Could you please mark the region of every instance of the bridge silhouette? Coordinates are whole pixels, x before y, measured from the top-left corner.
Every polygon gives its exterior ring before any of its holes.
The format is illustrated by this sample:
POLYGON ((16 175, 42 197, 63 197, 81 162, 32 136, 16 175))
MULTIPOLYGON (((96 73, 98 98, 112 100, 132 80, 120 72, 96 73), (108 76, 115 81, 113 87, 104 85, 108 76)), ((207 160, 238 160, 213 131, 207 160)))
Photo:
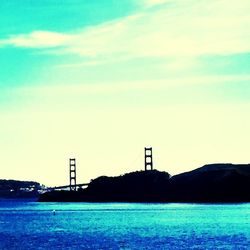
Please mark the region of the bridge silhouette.
MULTIPOLYGON (((76 159, 74 158, 70 158, 69 161, 69 177, 70 183, 71 184, 62 186, 50 187, 46 189, 50 191, 57 190, 61 190, 68 189, 71 191, 77 191, 77 187, 78 188, 88 187, 89 183, 76 184, 76 159)), ((152 170, 153 170, 153 158, 152 147, 145 147, 144 150, 144 163, 145 171, 152 170)))
MULTIPOLYGON (((55 190, 70 189, 71 191, 72 185, 66 185, 62 186, 59 186, 47 188, 50 190, 55 190)), ((78 188, 86 187, 90 184, 88 183, 84 183, 82 184, 75 184, 74 186, 75 190, 78 186, 78 188)))

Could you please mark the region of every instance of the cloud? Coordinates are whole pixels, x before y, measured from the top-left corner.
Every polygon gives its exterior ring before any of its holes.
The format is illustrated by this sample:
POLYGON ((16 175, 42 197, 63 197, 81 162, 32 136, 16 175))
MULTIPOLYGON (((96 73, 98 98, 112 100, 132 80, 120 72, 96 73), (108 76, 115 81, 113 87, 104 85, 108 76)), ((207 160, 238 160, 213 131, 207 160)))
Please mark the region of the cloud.
POLYGON ((214 1, 198 3, 195 1, 188 1, 185 3, 179 3, 170 9, 167 6, 156 10, 148 11, 119 20, 86 29, 79 32, 76 40, 72 39, 72 43, 65 48, 53 51, 56 53, 66 53, 73 54, 97 60, 123 60, 132 58, 147 57, 169 57, 215 55, 228 55, 238 53, 242 53, 250 51, 250 34, 247 27, 250 26, 250 17, 247 12, 250 7, 249 1, 242 0, 240 5, 238 1, 233 1, 229 4, 225 1, 214 1))
POLYGON ((43 48, 56 47, 64 45, 64 46, 67 45, 72 38, 72 36, 55 32, 43 31, 35 31, 28 34, 22 34, 14 36, 12 36, 8 39, 0 40, 0 45, 11 45, 17 47, 38 48, 43 48))
MULTIPOLYGON (((69 54, 83 57, 89 61, 89 65, 94 65, 99 63, 112 62, 134 58, 147 58, 156 57, 169 58, 194 57, 208 55, 227 55, 248 52, 250 51, 250 33, 248 28, 250 25, 250 18, 248 11, 250 8, 250 2, 247 0, 238 1, 232 0, 229 5, 227 0, 201 1, 188 0, 186 1, 179 1, 169 7, 168 5, 162 5, 162 8, 143 10, 140 13, 99 25, 85 28, 68 34, 50 32, 46 31, 35 31, 29 34, 25 34, 13 36, 8 39, 0 41, 2 45, 12 45, 17 47, 48 48, 55 47, 45 52, 55 54, 53 55, 69 54)), ((161 0, 145 1, 151 5, 169 2, 161 0)))

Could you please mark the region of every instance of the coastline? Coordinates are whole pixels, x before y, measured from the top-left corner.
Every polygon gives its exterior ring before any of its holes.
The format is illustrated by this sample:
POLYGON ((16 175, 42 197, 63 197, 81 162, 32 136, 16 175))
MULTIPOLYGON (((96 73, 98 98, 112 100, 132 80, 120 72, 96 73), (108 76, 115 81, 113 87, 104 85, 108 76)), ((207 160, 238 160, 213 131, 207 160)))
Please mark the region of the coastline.
POLYGON ((43 202, 116 202, 143 203, 202 203, 206 204, 217 203, 239 203, 250 202, 250 195, 248 191, 250 188, 250 164, 243 165, 225 164, 212 164, 206 165, 200 168, 171 177, 167 172, 162 172, 155 170, 143 171, 128 173, 121 176, 112 177, 102 176, 92 180, 87 188, 76 191, 51 191, 40 195, 38 201, 43 202))

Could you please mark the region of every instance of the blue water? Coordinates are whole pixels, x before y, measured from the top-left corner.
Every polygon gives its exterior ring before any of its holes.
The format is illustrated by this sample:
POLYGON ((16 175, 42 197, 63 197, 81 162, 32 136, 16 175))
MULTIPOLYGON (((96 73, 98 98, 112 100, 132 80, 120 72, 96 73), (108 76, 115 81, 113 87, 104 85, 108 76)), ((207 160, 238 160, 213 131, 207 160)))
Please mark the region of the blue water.
POLYGON ((115 203, 41 203, 26 201, 0 201, 0 249, 137 249, 250 249, 250 204, 213 205, 193 204, 139 204, 115 203))

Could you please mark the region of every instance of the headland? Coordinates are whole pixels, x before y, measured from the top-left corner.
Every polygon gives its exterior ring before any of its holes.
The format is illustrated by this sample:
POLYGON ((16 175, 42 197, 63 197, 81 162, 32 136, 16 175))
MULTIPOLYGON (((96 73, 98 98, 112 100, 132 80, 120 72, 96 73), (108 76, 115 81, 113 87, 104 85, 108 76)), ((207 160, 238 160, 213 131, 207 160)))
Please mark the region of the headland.
POLYGON ((140 171, 128 173, 120 176, 113 177, 101 176, 91 181, 87 188, 74 191, 52 191, 41 194, 39 198, 39 202, 129 202, 176 202, 199 203, 227 203, 250 202, 250 164, 229 164, 210 164, 194 170, 173 176, 166 172, 162 172, 155 170, 140 171))

